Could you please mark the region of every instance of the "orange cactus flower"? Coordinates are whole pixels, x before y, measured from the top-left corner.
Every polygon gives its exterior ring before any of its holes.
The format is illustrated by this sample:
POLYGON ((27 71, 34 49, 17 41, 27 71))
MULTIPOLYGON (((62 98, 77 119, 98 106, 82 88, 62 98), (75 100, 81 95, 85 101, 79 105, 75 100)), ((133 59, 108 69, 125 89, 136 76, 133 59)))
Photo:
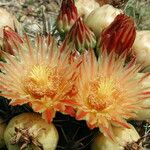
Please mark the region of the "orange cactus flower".
POLYGON ((121 54, 124 52, 128 53, 130 50, 134 42, 136 34, 136 31, 134 21, 129 17, 124 14, 121 14, 117 15, 113 22, 103 31, 101 36, 100 39, 101 40, 100 43, 102 50, 107 50, 109 54, 111 51, 115 51, 118 54, 120 55, 121 54))
POLYGON ((1 62, 0 67, 2 73, 0 73, 0 91, 1 91, 0 95, 9 99, 11 99, 10 105, 14 106, 29 103, 32 108, 36 112, 42 113, 43 117, 49 122, 51 122, 54 116, 56 111, 58 111, 72 115, 74 114, 73 108, 70 106, 78 104, 73 100, 73 95, 75 95, 75 92, 73 84, 77 76, 76 69, 77 71, 78 64, 72 61, 72 63, 69 63, 70 54, 66 51, 64 49, 58 50, 55 42, 50 36, 46 37, 39 37, 39 35, 35 41, 35 44, 31 44, 30 40, 26 35, 21 44, 18 40, 12 40, 11 47, 12 45, 15 55, 15 56, 8 54, 10 53, 2 52, 2 54, 7 63, 1 62))
POLYGON ((60 33, 64 34, 64 33, 68 32, 77 19, 78 18, 78 14, 77 9, 75 5, 73 0, 63 0, 62 3, 61 8, 57 19, 56 26, 57 24, 57 29, 58 29, 60 33))
POLYGON ((140 66, 135 66, 135 60, 132 60, 129 64, 125 66, 125 58, 121 56, 118 58, 114 52, 110 53, 109 55, 105 52, 100 55, 98 61, 97 60, 94 54, 95 53, 91 51, 84 55, 83 62, 81 66, 80 76, 79 77, 76 85, 78 89, 78 92, 76 96, 76 100, 79 104, 76 111, 76 120, 86 120, 87 124, 91 129, 97 127, 99 127, 102 132, 113 140, 112 126, 116 125, 116 124, 127 128, 131 128, 130 127, 126 120, 130 118, 134 119, 136 116, 136 110, 141 109, 140 102, 145 97, 150 96, 150 92, 143 92, 146 90, 140 85, 141 80, 136 79, 136 75, 140 68, 140 66))

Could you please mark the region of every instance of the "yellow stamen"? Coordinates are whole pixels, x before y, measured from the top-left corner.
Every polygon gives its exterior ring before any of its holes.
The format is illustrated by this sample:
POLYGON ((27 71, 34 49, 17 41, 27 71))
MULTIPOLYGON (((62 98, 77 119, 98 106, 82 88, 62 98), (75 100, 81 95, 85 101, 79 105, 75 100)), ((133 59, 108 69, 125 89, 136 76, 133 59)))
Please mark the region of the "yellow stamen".
POLYGON ((90 93, 88 97, 88 102, 90 106, 94 109, 98 110, 102 110, 109 107, 110 106, 116 101, 117 101, 120 89, 119 88, 115 81, 115 80, 112 79, 107 77, 99 77, 96 81, 91 83, 90 88, 90 93))
POLYGON ((54 79, 56 75, 54 72, 54 69, 51 69, 45 66, 41 66, 37 65, 39 66, 34 66, 32 70, 27 74, 24 81, 23 80, 24 84, 25 90, 33 96, 33 97, 38 98, 44 97, 44 95, 50 95, 48 96, 53 97, 56 93, 55 88, 56 90, 56 85, 53 85, 57 82, 55 81, 54 80, 54 79))

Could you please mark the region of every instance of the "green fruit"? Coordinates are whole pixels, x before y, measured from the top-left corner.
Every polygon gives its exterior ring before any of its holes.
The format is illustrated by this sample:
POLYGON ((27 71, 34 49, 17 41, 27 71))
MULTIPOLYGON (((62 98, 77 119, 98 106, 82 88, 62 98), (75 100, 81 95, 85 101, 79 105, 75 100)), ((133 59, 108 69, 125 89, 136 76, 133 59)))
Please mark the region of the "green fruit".
POLYGON ((19 149, 26 150, 55 150, 58 142, 58 133, 55 127, 52 123, 50 124, 46 123, 41 117, 40 115, 33 113, 24 113, 15 117, 11 120, 10 121, 5 131, 4 135, 4 139, 8 150, 21 150, 19 149))
POLYGON ((2 122, 4 121, 0 118, 0 148, 3 148, 5 145, 4 136, 4 132, 6 128, 6 124, 2 122))

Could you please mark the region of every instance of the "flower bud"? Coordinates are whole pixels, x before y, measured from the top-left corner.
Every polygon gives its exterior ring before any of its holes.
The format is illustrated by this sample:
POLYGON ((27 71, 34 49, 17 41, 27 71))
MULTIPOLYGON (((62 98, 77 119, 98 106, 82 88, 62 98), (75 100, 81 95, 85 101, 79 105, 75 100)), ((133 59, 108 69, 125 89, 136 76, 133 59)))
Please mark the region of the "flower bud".
POLYGON ((139 63, 143 63, 143 66, 146 67, 150 66, 150 30, 145 30, 143 31, 137 31, 135 41, 133 45, 133 50, 137 59, 137 60, 139 63))
POLYGON ((137 141, 140 137, 136 130, 135 130, 133 126, 132 125, 130 129, 125 128, 113 127, 113 129, 115 137, 115 141, 113 141, 103 135, 98 136, 95 140, 92 146, 92 150, 125 150, 126 147, 130 145, 131 147, 135 145, 138 147, 139 145, 136 143, 137 141))
POLYGON ((95 47, 96 45, 96 38, 94 34, 84 23, 81 18, 78 18, 78 19, 72 27, 66 36, 66 37, 64 42, 69 45, 72 45, 75 49, 81 53, 82 53, 84 49, 88 49, 87 50, 95 47))
POLYGON ((102 30, 109 26, 113 21, 116 16, 121 13, 123 13, 123 11, 119 9, 115 8, 112 6, 108 4, 104 5, 103 6, 98 8, 91 12, 87 18, 86 18, 85 22, 88 27, 94 32, 97 37, 99 37, 101 32, 102 32, 102 30))
POLYGON ((32 149, 37 150, 35 149, 50 150, 55 150, 57 145, 58 139, 58 133, 54 125, 46 123, 41 117, 40 115, 32 113, 24 113, 22 114, 17 116, 11 119, 5 131, 4 136, 5 142, 8 150, 15 150, 26 149, 30 150, 32 149))
POLYGON ((79 15, 80 16, 85 19, 93 10, 101 6, 99 4, 96 0, 91 0, 87 2, 87 0, 78 0, 74 2, 76 3, 75 4, 77 8, 79 15))
POLYGON ((119 54, 119 55, 125 52, 128 53, 132 46, 134 42, 136 34, 136 30, 135 28, 134 21, 129 17, 123 14, 119 14, 121 15, 117 15, 113 22, 104 30, 103 31, 100 38, 100 44, 102 51, 105 50, 109 53, 113 51, 115 51, 115 53, 119 54))
POLYGON ((63 0, 62 3, 61 7, 57 20, 56 24, 57 26, 58 31, 63 34, 69 31, 72 26, 77 19, 78 18, 78 14, 77 9, 75 5, 73 0, 63 0))
POLYGON ((4 51, 9 53, 13 55, 14 55, 14 53, 13 49, 10 44, 10 42, 14 41, 18 43, 23 43, 23 41, 21 37, 11 28, 7 26, 5 26, 3 30, 3 36, 4 34, 3 41, 3 49, 4 51))

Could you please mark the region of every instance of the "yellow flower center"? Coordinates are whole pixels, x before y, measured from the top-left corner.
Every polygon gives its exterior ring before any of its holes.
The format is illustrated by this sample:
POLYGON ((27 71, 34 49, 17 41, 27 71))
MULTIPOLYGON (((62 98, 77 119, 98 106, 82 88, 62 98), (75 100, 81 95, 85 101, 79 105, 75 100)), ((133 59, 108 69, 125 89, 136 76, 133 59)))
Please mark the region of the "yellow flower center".
POLYGON ((32 96, 36 98, 41 98, 45 96, 50 96, 52 99, 56 94, 56 92, 60 82, 60 79, 57 74, 54 68, 48 68, 47 66, 43 66, 37 65, 38 66, 34 66, 28 74, 27 74, 23 83, 26 91, 32 96))
POLYGON ((90 93, 88 97, 88 103, 91 108, 98 110, 105 110, 103 109, 107 108, 113 104, 118 100, 120 93, 119 95, 119 91, 120 91, 116 82, 112 79, 105 77, 99 77, 96 81, 92 82, 91 81, 90 88, 90 93))

